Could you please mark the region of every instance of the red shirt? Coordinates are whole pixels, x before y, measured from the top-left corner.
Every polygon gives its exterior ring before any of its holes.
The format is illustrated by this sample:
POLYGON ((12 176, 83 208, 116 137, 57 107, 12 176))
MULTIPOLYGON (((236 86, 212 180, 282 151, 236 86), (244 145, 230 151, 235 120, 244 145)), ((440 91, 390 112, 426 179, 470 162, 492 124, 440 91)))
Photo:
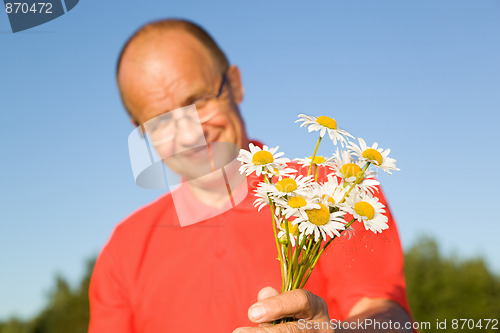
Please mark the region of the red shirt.
MULTIPOLYGON (((247 317, 248 308, 257 300, 258 290, 269 285, 279 290, 281 283, 280 270, 271 223, 271 214, 268 206, 259 212, 252 205, 255 198, 252 191, 256 181, 250 181, 249 194, 241 203, 219 215, 193 225, 181 227, 174 206, 171 194, 167 194, 134 213, 116 227, 110 239, 98 257, 94 270, 90 286, 91 319, 89 333, 170 332, 230 332, 240 326, 253 326, 247 317)), ((342 320, 346 318, 353 305, 363 297, 378 297, 392 299, 408 310, 403 269, 403 256, 396 226, 389 211, 389 229, 377 235, 368 230, 360 223, 354 223, 355 233, 352 238, 342 237, 332 242, 320 259, 305 288, 326 300, 331 318, 342 320)), ((194 209, 201 204, 191 197, 188 204, 194 209)), ((386 205, 385 199, 381 193, 377 196, 386 205)))

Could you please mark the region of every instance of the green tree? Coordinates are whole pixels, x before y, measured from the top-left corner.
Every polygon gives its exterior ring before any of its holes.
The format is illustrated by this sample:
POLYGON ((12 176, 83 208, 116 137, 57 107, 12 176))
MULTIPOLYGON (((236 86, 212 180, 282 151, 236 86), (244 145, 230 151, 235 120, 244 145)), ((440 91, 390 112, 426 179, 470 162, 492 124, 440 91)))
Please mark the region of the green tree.
POLYGON ((77 287, 72 289, 66 280, 62 276, 57 276, 55 286, 49 296, 48 302, 45 308, 34 318, 26 322, 13 318, 4 323, 0 323, 0 333, 86 333, 88 329, 89 315, 89 309, 88 290, 95 259, 87 260, 87 265, 85 275, 77 287))
MULTIPOLYGON (((462 259, 452 256, 442 256, 436 241, 428 237, 421 237, 405 254, 405 268, 408 297, 414 320, 418 322, 431 322, 431 330, 420 329, 421 332, 491 332, 491 323, 489 329, 453 329, 451 319, 472 319, 476 323, 481 319, 487 318, 500 320, 500 276, 491 272, 482 258, 462 259), (442 321, 447 319, 447 329, 437 330, 436 325, 436 319, 442 321)), ((89 318, 89 309, 88 290, 95 259, 87 261, 87 267, 84 277, 76 288, 71 288, 64 278, 57 276, 53 290, 50 294, 46 307, 33 320, 25 321, 14 318, 0 324, 0 333, 87 333, 89 318)))
MULTIPOLYGON (((438 330, 442 332, 457 332, 457 329, 453 330, 451 326, 453 319, 472 319, 477 324, 481 318, 500 319, 500 277, 490 271, 482 258, 460 259, 453 256, 443 257, 435 240, 427 237, 422 237, 405 253, 405 269, 408 297, 414 320, 418 322, 427 321, 431 323, 431 332, 436 331, 436 320, 447 320, 447 330, 438 330)), ((482 329, 477 328, 469 331, 486 331, 482 329)))
POLYGON ((33 331, 32 330, 29 323, 24 322, 16 318, 11 318, 11 319, 4 323, 0 323, 0 332, 3 333, 30 333, 33 331))
POLYGON ((72 291, 67 282, 60 275, 56 279, 56 287, 50 298, 48 305, 34 320, 33 325, 33 333, 65 333, 69 332, 76 333, 86 333, 88 329, 89 315, 89 308, 88 291, 91 275, 95 260, 88 261, 85 275, 77 289, 72 291))

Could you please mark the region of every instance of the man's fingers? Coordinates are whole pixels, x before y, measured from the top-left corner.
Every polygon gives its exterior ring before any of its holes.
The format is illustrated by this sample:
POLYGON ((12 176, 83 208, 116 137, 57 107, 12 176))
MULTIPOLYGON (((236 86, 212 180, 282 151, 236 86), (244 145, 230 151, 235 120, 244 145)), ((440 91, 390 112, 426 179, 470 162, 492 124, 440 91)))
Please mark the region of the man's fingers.
POLYGON ((260 300, 250 307, 248 314, 251 321, 257 323, 268 322, 286 317, 294 317, 297 319, 306 319, 310 320, 319 318, 328 317, 328 313, 326 304, 324 300, 308 291, 302 289, 298 289, 260 300))
MULTIPOLYGON (((259 301, 267 298, 279 295, 279 292, 275 289, 271 287, 266 287, 262 289, 261 289, 258 294, 258 299, 259 301)), ((273 326, 272 323, 265 322, 259 324, 259 327, 266 327, 273 326)))
POLYGON ((279 292, 273 288, 271 287, 266 287, 262 289, 261 289, 258 294, 258 301, 260 301, 262 300, 270 297, 279 295, 279 292))

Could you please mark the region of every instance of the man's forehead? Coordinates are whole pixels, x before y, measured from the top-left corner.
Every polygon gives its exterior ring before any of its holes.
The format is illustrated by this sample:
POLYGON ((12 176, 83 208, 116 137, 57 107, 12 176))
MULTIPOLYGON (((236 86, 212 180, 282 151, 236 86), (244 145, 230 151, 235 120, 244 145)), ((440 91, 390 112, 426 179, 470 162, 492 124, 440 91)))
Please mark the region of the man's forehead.
POLYGON ((208 86, 210 82, 217 79, 218 75, 216 63, 206 48, 194 37, 183 31, 174 32, 151 36, 145 36, 131 43, 124 54, 118 75, 118 80, 124 101, 130 109, 150 112, 154 114, 167 111, 170 106, 174 106, 182 101, 175 100, 185 98, 208 86))
POLYGON ((131 41, 124 53, 123 58, 124 62, 130 61, 136 65, 140 65, 147 66, 153 64, 163 64, 164 66, 179 67, 181 68, 185 66, 194 67, 198 66, 203 67, 215 65, 215 61, 209 51, 201 42, 188 32, 177 29, 161 32, 152 32, 137 36, 135 39, 131 41))
POLYGON ((181 85, 196 81, 211 81, 219 75, 216 62, 207 49, 198 40, 188 33, 183 31, 173 31, 152 36, 138 37, 127 49, 124 54, 118 75, 120 88, 129 90, 125 87, 131 84, 148 85, 162 85, 166 88, 180 88, 175 86, 181 85))
POLYGON ((124 102, 129 109, 138 117, 140 121, 146 121, 159 115, 177 108, 181 106, 190 98, 203 90, 207 86, 204 81, 191 76, 170 73, 168 81, 160 79, 157 80, 149 79, 145 76, 136 80, 126 80, 121 88, 124 102))

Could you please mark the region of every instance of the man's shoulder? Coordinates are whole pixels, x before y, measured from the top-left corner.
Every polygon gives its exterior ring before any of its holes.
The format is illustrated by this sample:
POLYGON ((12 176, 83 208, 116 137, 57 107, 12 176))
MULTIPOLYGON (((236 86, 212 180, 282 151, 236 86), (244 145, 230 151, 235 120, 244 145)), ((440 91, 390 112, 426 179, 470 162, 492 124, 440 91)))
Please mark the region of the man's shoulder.
POLYGON ((141 207, 133 212, 122 221, 119 225, 128 226, 130 225, 131 227, 138 223, 143 225, 145 221, 152 222, 158 219, 168 216, 175 212, 173 205, 172 192, 168 192, 149 203, 141 207))
POLYGON ((115 227, 109 240, 108 245, 111 243, 127 243, 131 244, 136 243, 140 239, 144 237, 152 231, 156 227, 162 225, 175 225, 179 223, 176 215, 171 192, 169 192, 136 210, 128 216, 115 227))

